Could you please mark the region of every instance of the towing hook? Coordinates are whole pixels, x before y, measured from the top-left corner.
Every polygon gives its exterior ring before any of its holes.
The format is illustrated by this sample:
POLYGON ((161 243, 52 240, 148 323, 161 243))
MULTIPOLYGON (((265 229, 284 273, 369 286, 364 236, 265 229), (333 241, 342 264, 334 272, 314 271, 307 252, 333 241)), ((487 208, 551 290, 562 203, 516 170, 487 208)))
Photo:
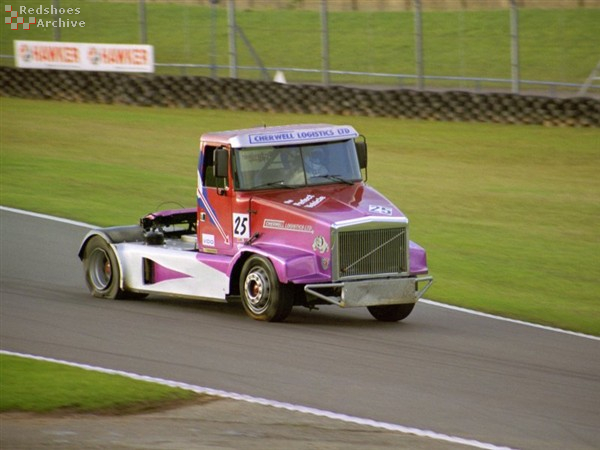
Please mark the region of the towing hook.
POLYGON ((250 245, 260 237, 260 233, 256 232, 245 242, 245 245, 250 245))

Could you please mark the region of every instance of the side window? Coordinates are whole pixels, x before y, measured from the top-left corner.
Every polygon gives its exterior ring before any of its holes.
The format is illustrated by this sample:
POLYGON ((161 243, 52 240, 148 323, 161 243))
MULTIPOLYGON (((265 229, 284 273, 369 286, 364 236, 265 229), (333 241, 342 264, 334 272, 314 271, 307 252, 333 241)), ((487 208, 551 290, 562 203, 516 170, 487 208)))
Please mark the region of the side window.
POLYGON ((215 147, 206 146, 204 150, 204 160, 202 177, 205 186, 210 187, 216 187, 216 179, 214 176, 214 151, 215 147))
POLYGON ((227 178, 219 178, 215 177, 214 168, 214 152, 217 147, 211 146, 205 146, 204 153, 204 164, 202 178, 206 187, 223 188, 227 187, 227 178))

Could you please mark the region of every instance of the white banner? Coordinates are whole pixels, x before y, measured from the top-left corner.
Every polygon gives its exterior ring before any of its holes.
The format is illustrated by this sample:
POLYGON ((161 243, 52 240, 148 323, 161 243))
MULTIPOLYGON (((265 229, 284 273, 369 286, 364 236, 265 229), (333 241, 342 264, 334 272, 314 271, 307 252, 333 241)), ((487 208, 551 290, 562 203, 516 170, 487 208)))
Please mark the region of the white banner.
POLYGON ((34 41, 26 41, 14 40, 15 66, 22 68, 92 71, 133 72, 154 72, 154 61, 153 46, 147 45, 112 44, 77 43, 34 41))

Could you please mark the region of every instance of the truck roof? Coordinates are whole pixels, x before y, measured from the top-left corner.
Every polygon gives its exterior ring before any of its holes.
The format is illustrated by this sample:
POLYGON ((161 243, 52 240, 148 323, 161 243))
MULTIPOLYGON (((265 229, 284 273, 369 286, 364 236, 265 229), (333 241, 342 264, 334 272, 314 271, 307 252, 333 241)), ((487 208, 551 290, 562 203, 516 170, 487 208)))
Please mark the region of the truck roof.
POLYGON ((259 127, 246 129, 204 133, 201 138, 201 141, 224 145, 229 145, 233 148, 260 147, 278 145, 294 145, 351 139, 360 136, 352 126, 346 125, 318 124, 296 124, 292 125, 265 127, 259 127))

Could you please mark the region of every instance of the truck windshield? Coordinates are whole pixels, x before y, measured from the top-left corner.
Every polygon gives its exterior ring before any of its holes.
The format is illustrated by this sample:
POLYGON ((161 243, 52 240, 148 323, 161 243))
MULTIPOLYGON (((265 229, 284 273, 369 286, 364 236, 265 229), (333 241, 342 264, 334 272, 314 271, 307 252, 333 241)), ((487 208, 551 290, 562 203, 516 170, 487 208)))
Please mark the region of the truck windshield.
POLYGON ((351 183, 362 180, 353 140, 346 141, 322 143, 299 146, 261 147, 239 149, 235 151, 235 175, 236 188, 240 190, 277 188, 286 187, 292 188, 311 185, 338 183, 351 183))

